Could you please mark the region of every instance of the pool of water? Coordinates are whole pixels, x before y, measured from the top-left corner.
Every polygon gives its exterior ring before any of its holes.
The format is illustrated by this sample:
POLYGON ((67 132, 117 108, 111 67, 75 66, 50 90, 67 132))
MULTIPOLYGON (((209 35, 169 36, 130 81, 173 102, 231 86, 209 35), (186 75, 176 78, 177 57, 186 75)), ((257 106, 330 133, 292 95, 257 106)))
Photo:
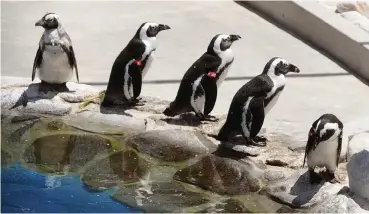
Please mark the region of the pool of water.
POLYGON ((66 176, 49 176, 30 170, 22 168, 18 163, 10 167, 1 169, 1 212, 32 212, 41 213, 60 212, 67 213, 65 212, 82 213, 86 212, 101 213, 138 213, 139 211, 119 203, 110 198, 111 190, 103 192, 91 192, 86 189, 78 176, 64 175, 66 176))

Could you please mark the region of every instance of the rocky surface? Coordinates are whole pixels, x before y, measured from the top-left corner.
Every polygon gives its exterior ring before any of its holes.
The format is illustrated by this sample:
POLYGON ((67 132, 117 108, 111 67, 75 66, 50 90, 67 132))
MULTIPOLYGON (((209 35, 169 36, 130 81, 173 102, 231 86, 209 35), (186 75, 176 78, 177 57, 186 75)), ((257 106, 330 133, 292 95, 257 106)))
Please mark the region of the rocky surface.
POLYGON ((369 150, 363 150, 359 152, 354 154, 351 158, 347 166, 347 170, 349 179, 349 185, 352 191, 353 192, 359 196, 365 198, 369 201, 369 150))
POLYGON ((348 21, 366 31, 369 33, 369 2, 365 1, 318 1, 320 2, 325 6, 335 12, 339 14, 348 21))
POLYGON ((299 139, 291 129, 287 132, 278 126, 274 129, 262 129, 261 134, 268 139, 266 147, 246 146, 242 138, 237 137, 230 142, 221 143, 212 137, 218 133, 227 115, 214 115, 219 118, 219 122, 201 122, 191 113, 171 118, 167 118, 161 113, 170 102, 144 96, 145 105, 132 108, 100 108, 99 103, 103 94, 89 86, 71 83, 67 86, 76 92, 54 94, 52 98, 37 92, 37 84, 28 87, 27 80, 6 78, 2 86, 2 155, 2 167, 9 167, 16 159, 25 167, 49 174, 74 174, 79 175, 86 188, 95 191, 113 190, 112 198, 146 212, 213 212, 217 213, 232 212, 323 212, 329 210, 336 212, 351 212, 368 211, 366 198, 369 165, 366 150, 369 129, 365 129, 366 119, 360 119, 358 123, 345 124, 345 139, 336 176, 341 183, 333 184, 323 181, 316 185, 311 185, 308 181, 306 169, 301 169, 303 161, 306 139, 299 139), (25 89, 27 96, 27 105, 23 107, 22 97, 20 106, 10 109, 24 94, 25 89), (340 201, 340 206, 333 206, 340 201))

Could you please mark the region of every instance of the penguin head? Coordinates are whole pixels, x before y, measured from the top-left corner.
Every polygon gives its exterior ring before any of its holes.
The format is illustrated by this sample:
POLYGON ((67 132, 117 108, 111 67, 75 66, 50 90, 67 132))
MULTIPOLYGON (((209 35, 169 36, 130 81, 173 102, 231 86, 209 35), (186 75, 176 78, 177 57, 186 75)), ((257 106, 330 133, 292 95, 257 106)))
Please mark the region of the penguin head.
POLYGON ((312 124, 312 126, 309 132, 309 138, 311 138, 319 142, 324 141, 331 141, 335 139, 340 135, 342 135, 343 123, 337 118, 333 115, 328 115, 328 114, 322 116, 312 124))
POLYGON ((272 57, 274 58, 270 59, 268 63, 266 64, 262 73, 264 74, 273 75, 285 75, 290 72, 298 73, 300 72, 299 68, 292 64, 288 62, 284 59, 280 57, 272 57))
POLYGON ((35 26, 41 26, 45 29, 47 30, 54 29, 58 28, 59 24, 59 16, 57 14, 53 13, 46 13, 40 20, 35 23, 35 26))
POLYGON ((238 35, 230 34, 232 35, 224 34, 216 34, 212 39, 208 47, 207 52, 211 54, 212 53, 217 55, 220 53, 225 51, 230 48, 234 41, 241 39, 242 38, 238 35))
POLYGON ((172 29, 168 26, 169 25, 154 23, 146 22, 142 24, 141 25, 137 31, 135 37, 139 39, 144 40, 148 38, 156 37, 158 33, 164 30, 172 29))

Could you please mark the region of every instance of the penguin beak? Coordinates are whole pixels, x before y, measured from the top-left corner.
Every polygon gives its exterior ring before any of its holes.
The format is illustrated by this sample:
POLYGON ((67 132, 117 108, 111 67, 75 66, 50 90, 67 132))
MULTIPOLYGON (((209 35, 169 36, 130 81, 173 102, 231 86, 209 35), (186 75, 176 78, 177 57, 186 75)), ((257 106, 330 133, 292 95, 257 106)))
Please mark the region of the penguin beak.
POLYGON ((298 68, 294 65, 293 64, 289 64, 288 68, 288 72, 300 73, 298 72, 300 72, 299 68, 298 68))
POLYGON ((238 40, 242 38, 238 35, 230 35, 230 40, 233 42, 238 40))
POLYGON ((43 26, 45 22, 41 19, 42 20, 37 21, 35 24, 35 26, 43 26))
POLYGON ((160 24, 159 25, 159 31, 171 29, 168 25, 160 24))

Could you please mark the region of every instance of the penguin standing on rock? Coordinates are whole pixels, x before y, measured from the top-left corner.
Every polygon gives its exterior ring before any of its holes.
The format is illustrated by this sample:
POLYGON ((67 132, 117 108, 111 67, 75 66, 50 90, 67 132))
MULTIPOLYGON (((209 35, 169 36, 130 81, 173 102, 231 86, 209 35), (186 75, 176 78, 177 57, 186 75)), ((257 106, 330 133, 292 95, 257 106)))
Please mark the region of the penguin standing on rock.
POLYGON ((181 81, 175 100, 164 110, 163 114, 167 116, 172 117, 187 112, 194 111, 197 117, 201 120, 214 121, 218 119, 208 114, 213 110, 217 97, 217 92, 218 88, 226 77, 230 67, 233 62, 234 58, 232 50, 230 48, 233 43, 241 38, 239 35, 232 35, 218 34, 213 37, 209 45, 207 50, 198 60, 194 62, 184 75, 181 81))
POLYGON ((75 69, 77 80, 79 82, 77 63, 71 40, 69 36, 60 22, 58 14, 53 13, 46 13, 40 20, 35 23, 35 26, 42 26, 45 30, 40 40, 38 49, 34 61, 32 73, 32 81, 34 80, 37 69, 39 71, 38 75, 41 81, 41 84, 39 88, 40 91, 46 93, 49 91, 69 91, 66 84, 72 77, 73 73, 73 69, 75 69))
POLYGON ((106 107, 125 104, 132 105, 137 105, 140 100, 136 98, 141 94, 142 80, 147 73, 148 69, 149 69, 154 58, 154 53, 157 47, 157 41, 156 37, 159 32, 170 29, 169 25, 145 22, 139 28, 134 36, 118 56, 113 64, 108 84, 102 106, 106 107))
POLYGON ((335 171, 338 166, 339 159, 341 151, 343 134, 343 124, 335 115, 331 114, 324 114, 313 122, 312 126, 309 132, 308 139, 305 151, 303 167, 305 166, 305 162, 307 158, 308 169, 311 183, 320 183, 320 178, 314 171, 314 167, 325 167, 328 173, 329 177, 329 182, 336 183, 337 181, 334 174, 335 171))
POLYGON ((266 141, 266 137, 257 136, 262 127, 266 115, 276 103, 285 85, 286 79, 285 75, 289 72, 300 73, 299 69, 294 65, 279 57, 274 57, 266 64, 262 73, 263 74, 258 75, 249 81, 239 89, 233 98, 229 110, 225 124, 223 125, 218 134, 217 139, 221 141, 229 141, 234 135, 242 134, 247 144, 248 145, 263 146, 267 145, 254 142, 257 141, 266 141))

